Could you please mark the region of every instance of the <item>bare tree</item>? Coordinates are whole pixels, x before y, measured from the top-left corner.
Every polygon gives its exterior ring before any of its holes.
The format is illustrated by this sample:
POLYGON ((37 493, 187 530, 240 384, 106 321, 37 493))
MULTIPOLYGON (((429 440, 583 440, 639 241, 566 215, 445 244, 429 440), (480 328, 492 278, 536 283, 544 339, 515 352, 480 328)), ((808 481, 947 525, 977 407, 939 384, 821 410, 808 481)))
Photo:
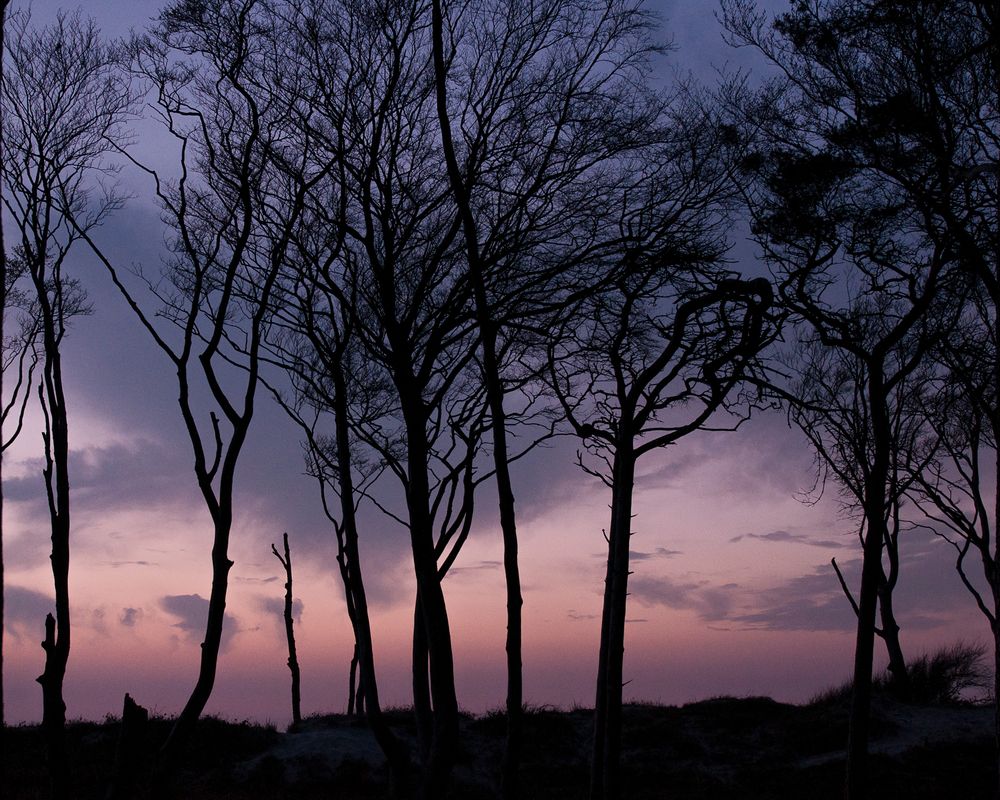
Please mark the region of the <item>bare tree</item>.
POLYGON ((742 106, 742 129, 749 139, 761 134, 759 149, 743 164, 758 180, 749 197, 756 235, 775 273, 782 298, 806 335, 837 351, 863 369, 862 401, 871 437, 862 463, 864 540, 846 781, 848 798, 864 797, 867 785, 866 770, 874 630, 892 494, 894 394, 918 373, 931 347, 954 317, 955 309, 937 308, 945 298, 961 298, 967 281, 967 244, 954 220, 968 186, 968 170, 980 163, 983 120, 966 112, 990 105, 968 100, 974 93, 996 90, 981 77, 988 72, 995 35, 982 36, 979 4, 966 2, 865 2, 861 0, 825 0, 797 5, 770 25, 749 1, 725 3, 726 23, 736 43, 754 46, 775 66, 781 76, 742 106))
MULTIPOLYGON (((338 158, 342 190, 336 193, 329 224, 344 231, 344 243, 324 286, 351 315, 354 335, 391 390, 391 401, 379 418, 355 429, 355 435, 376 453, 405 491, 405 513, 387 510, 408 528, 418 593, 415 633, 414 684, 424 768, 421 793, 430 798, 444 793, 458 742, 458 713, 450 628, 441 579, 471 525, 471 494, 455 493, 468 485, 464 477, 473 456, 451 463, 451 454, 476 453, 478 414, 464 382, 473 358, 467 288, 458 269, 457 222, 449 209, 449 189, 437 150, 430 44, 423 3, 398 3, 374 9, 345 3, 307 3, 307 39, 313 43, 313 61, 324 98, 321 113, 328 135, 327 149, 338 158)), ((341 504, 355 502, 342 490, 341 504)))
POLYGON ((391 768, 394 793, 405 790, 410 761, 404 746, 385 721, 379 699, 372 630, 359 548, 358 507, 369 487, 384 472, 383 464, 363 459, 358 452, 363 447, 352 432, 365 420, 378 420, 388 390, 375 370, 370 370, 353 334, 352 310, 345 309, 338 300, 339 284, 326 291, 336 272, 329 267, 335 259, 327 258, 321 275, 313 265, 317 254, 323 251, 323 233, 329 231, 329 220, 314 219, 297 243, 302 259, 274 319, 268 346, 276 363, 290 376, 294 397, 290 399, 269 383, 276 400, 304 432, 308 471, 317 481, 324 511, 334 530, 337 544, 337 562, 345 593, 346 606, 355 641, 350 674, 348 713, 365 714, 371 729, 391 768), (332 417, 332 434, 326 432, 325 417, 332 417))
POLYGON ((11 17, 12 43, 5 52, 6 72, 2 95, 5 122, 3 160, 4 206, 17 230, 14 260, 21 262, 32 287, 31 301, 38 317, 42 367, 39 395, 44 419, 44 478, 50 519, 56 614, 45 619, 45 669, 38 679, 43 691, 43 722, 55 797, 69 795, 68 765, 64 739, 65 707, 62 690, 70 649, 69 561, 70 547, 69 441, 61 346, 71 317, 86 312, 85 296, 76 280, 65 273, 68 258, 75 244, 120 205, 107 155, 123 137, 122 125, 132 101, 128 83, 118 69, 119 49, 102 41, 95 25, 78 14, 59 14, 51 26, 32 28, 27 12, 11 17))
POLYGON ((297 726, 301 721, 300 670, 297 655, 294 634, 292 564, 287 531, 283 536, 283 556, 273 543, 271 547, 273 553, 283 567, 286 576, 283 615, 288 651, 288 658, 287 663, 291 673, 291 689, 293 724, 297 726))
POLYGON ((93 240, 87 238, 138 319, 176 371, 181 417, 192 446, 196 481, 212 520, 212 584, 198 679, 162 750, 162 768, 169 769, 211 695, 216 675, 231 562, 229 548, 234 506, 236 468, 254 416, 263 345, 275 289, 311 187, 324 170, 310 171, 311 144, 298 121, 306 109, 279 88, 288 74, 280 19, 260 0, 214 0, 210 2, 177 2, 164 10, 154 31, 134 47, 136 70, 150 83, 157 115, 179 150, 178 172, 173 179, 134 161, 153 181, 164 219, 172 231, 171 254, 161 278, 144 284, 160 303, 155 315, 93 240))
POLYGON ((491 450, 496 478, 507 590, 507 736, 502 769, 503 797, 517 797, 523 702, 521 632, 522 601, 518 560, 518 542, 505 395, 522 371, 499 357, 506 343, 519 352, 527 343, 525 320, 550 308, 558 287, 593 243, 580 233, 607 209, 593 209, 594 197, 608 198, 601 190, 603 168, 644 140, 661 103, 644 85, 649 56, 658 49, 649 42, 651 20, 638 3, 615 0, 569 4, 551 1, 534 4, 432 0, 431 11, 436 108, 444 160, 464 242, 473 316, 478 330, 482 375, 490 417, 491 450))
POLYGON ((605 271, 614 278, 582 299, 574 314, 564 315, 560 330, 552 338, 549 358, 551 383, 568 420, 593 459, 580 458, 580 465, 610 488, 612 498, 597 684, 590 797, 610 799, 619 796, 623 662, 633 495, 637 459, 705 427, 736 427, 743 416, 725 422, 726 411, 738 401, 735 393, 771 335, 767 318, 772 292, 766 279, 744 280, 723 268, 725 210, 729 199, 723 155, 727 149, 724 132, 710 114, 679 99, 671 115, 661 119, 659 144, 649 147, 639 164, 632 164, 633 188, 617 222, 625 242, 605 271))
MULTIPOLYGON (((806 337, 779 368, 790 382, 786 387, 773 383, 768 389, 787 405, 789 416, 810 442, 816 455, 817 477, 816 490, 822 492, 829 476, 839 485, 844 511, 859 521, 859 539, 863 547, 868 525, 863 514, 867 469, 873 455, 874 432, 866 394, 867 364, 852 353, 827 347, 819 338, 806 337)), ((877 591, 880 626, 874 629, 886 646, 891 689, 903 699, 909 694, 909 679, 892 598, 900 573, 899 537, 904 524, 900 514, 910 482, 909 464, 917 454, 920 427, 915 418, 914 393, 923 373, 919 372, 895 384, 885 395, 885 415, 889 454, 882 524, 885 563, 880 562, 877 591)), ((866 349, 865 339, 872 334, 866 321, 878 317, 877 298, 861 298, 844 315, 850 318, 861 349, 866 349)), ((921 344, 908 336, 885 357, 890 369, 898 371, 921 344)), ((861 609, 835 559, 830 562, 856 616, 861 609)))

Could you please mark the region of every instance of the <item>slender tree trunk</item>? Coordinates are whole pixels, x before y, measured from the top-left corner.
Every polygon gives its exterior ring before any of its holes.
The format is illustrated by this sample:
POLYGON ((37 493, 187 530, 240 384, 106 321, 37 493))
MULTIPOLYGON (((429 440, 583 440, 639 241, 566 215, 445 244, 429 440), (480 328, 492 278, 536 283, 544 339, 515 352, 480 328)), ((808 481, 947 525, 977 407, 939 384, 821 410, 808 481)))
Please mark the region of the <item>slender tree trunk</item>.
POLYGON ((343 537, 344 576, 349 605, 353 610, 351 622, 355 638, 355 650, 359 671, 355 700, 355 710, 357 714, 365 713, 372 732, 390 767, 393 779, 393 790, 396 794, 403 792, 409 771, 409 755, 401 741, 394 735, 383 716, 379 698, 370 615, 360 558, 357 520, 355 510, 347 402, 347 390, 343 369, 335 368, 332 376, 334 380, 334 406, 338 472, 340 482, 341 522, 343 537))
POLYGON ((355 709, 356 696, 357 692, 356 685, 359 651, 357 643, 355 643, 352 654, 349 671, 349 689, 347 709, 347 715, 353 717, 357 713, 355 709))
POLYGON ((214 544, 212 552, 213 581, 210 595, 205 638, 201 646, 201 655, 199 673, 194 689, 160 751, 160 771, 168 776, 172 770, 181 747, 189 738, 211 695, 216 677, 224 623, 229 572, 234 563, 228 558, 228 547, 231 529, 231 503, 227 502, 217 513, 214 526, 214 544))
POLYGON ((615 552, 608 538, 608 553, 602 609, 598 663, 596 686, 590 781, 590 800, 603 800, 604 790, 605 751, 607 723, 608 679, 608 658, 611 624, 611 593, 610 588, 613 582, 615 552))
POLYGON ((897 697, 904 700, 909 698, 909 676, 900 643, 899 633, 900 629, 894 616, 892 587, 882 580, 879 590, 879 611, 881 626, 889 660, 888 666, 891 688, 897 697))
POLYGON ((611 598, 609 621, 607 687, 608 694, 605 757, 605 800, 617 800, 621 793, 620 778, 620 761, 622 726, 622 704, 624 645, 627 605, 632 509, 635 464, 630 441, 623 442, 617 446, 612 530, 610 546, 615 549, 614 568, 610 590, 611 598))
POLYGON ((889 429, 883 402, 884 392, 881 372, 870 365, 869 376, 868 399, 872 415, 872 427, 875 446, 870 473, 865 483, 864 506, 866 524, 857 628, 846 767, 845 796, 848 800, 862 800, 867 794, 868 783, 867 766, 875 629, 879 584, 883 574, 881 560, 885 534, 884 506, 889 464, 890 445, 886 433, 889 429))
POLYGON ((433 736, 433 710, 431 700, 427 637, 421 605, 418 593, 414 608, 412 659, 412 689, 417 737, 417 746, 421 764, 426 765, 429 761, 433 736))
POLYGON ((300 672, 294 635, 293 602, 293 586, 292 565, 288 535, 286 531, 283 535, 283 557, 272 543, 272 551, 284 568, 286 576, 283 614, 288 652, 288 658, 287 662, 291 675, 291 693, 293 726, 301 723, 300 672))
POLYGON ((598 672, 598 693, 596 697, 593 760, 591 774, 591 799, 614 800, 620 795, 619 771, 621 740, 624 642, 629 566, 629 556, 635 464, 628 420, 624 416, 619 426, 621 431, 614 455, 612 490, 612 513, 608 536, 608 560, 602 621, 601 648, 598 672))
POLYGON ((447 79, 443 48, 443 18, 441 0, 432 0, 433 42, 437 108, 443 148, 453 193, 462 223, 466 244, 470 280, 473 290, 476 318, 482 348, 482 369, 487 401, 490 410, 493 454, 503 545, 503 558, 506 587, 507 634, 506 639, 507 677, 507 735, 502 766, 502 795, 507 800, 514 800, 518 795, 518 777, 522 736, 523 681, 522 676, 522 597, 519 571, 515 503, 510 474, 503 387, 497 350, 497 331, 487 294, 478 233, 467 187, 461 174, 453 142, 446 97, 447 79))
MULTIPOLYGON (((63 696, 63 684, 70 650, 71 630, 68 583, 70 559, 70 517, 68 463, 68 424, 61 370, 60 342, 63 311, 59 293, 52 300, 43 265, 33 267, 33 278, 41 312, 44 343, 44 360, 43 381, 38 390, 45 419, 44 445, 45 465, 43 471, 51 524, 51 550, 50 559, 54 585, 56 615, 46 617, 45 636, 42 646, 45 653, 44 672, 38 678, 43 694, 43 713, 42 726, 48 749, 53 795, 57 798, 67 797, 69 790, 69 769, 65 739, 65 704, 63 696)), ((57 274, 51 278, 59 288, 61 280, 57 274)))
POLYGON ((993 590, 994 600, 994 622, 992 626, 994 665, 994 680, 993 684, 994 696, 994 734, 996 750, 996 760, 993 766, 995 775, 994 790, 994 799, 1000 800, 1000 586, 994 586, 993 590))

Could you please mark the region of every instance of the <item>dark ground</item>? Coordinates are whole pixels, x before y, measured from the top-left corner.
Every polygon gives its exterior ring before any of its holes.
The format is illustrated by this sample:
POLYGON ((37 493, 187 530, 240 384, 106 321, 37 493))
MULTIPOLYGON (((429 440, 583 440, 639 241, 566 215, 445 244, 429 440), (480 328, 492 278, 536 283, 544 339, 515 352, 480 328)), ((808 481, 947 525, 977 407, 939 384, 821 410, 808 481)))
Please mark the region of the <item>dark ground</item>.
MULTIPOLYGON (((784 705, 767 698, 719 698, 677 707, 629 705, 624 716, 623 797, 636 800, 657 798, 712 799, 803 798, 818 800, 842 797, 843 750, 847 732, 847 697, 830 696, 805 706, 784 705)), ((283 734, 270 727, 208 719, 201 722, 176 783, 176 798, 356 799, 388 797, 387 775, 373 740, 362 724, 340 715, 307 719, 297 730, 283 734)), ((881 800, 960 797, 966 800, 990 797, 996 756, 991 737, 992 706, 908 705, 879 697, 873 713, 872 795, 881 800)), ((528 713, 522 777, 525 798, 585 799, 591 712, 539 708, 528 713)), ((453 798, 494 798, 504 727, 502 714, 463 718, 462 752, 454 776, 453 798)), ((119 722, 70 724, 69 737, 77 799, 103 798, 114 758, 119 722)), ((2 795, 5 800, 48 797, 42 742, 37 726, 7 728, 4 757, 6 773, 2 795)), ((149 760, 170 726, 167 720, 152 720, 143 744, 149 760)), ((408 712, 394 711, 390 716, 404 737, 414 734, 408 712)), ((148 785, 136 793, 137 799, 149 796, 148 785)))

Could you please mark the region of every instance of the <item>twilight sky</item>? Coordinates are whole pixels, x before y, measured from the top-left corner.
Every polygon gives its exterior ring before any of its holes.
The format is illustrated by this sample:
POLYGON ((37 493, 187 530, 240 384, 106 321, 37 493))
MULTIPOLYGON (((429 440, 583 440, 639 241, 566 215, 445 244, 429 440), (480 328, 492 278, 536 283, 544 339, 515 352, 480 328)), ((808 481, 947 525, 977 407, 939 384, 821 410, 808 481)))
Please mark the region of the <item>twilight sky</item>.
MULTIPOLYGON (((853 522, 839 515, 835 486, 813 505, 798 499, 813 483, 812 459, 803 438, 774 413, 759 415, 735 434, 699 434, 640 464, 625 667, 626 698, 678 703, 719 694, 768 694, 783 700, 801 700, 849 674, 855 621, 828 563, 832 555, 856 579, 860 557, 853 522)), ((74 631, 66 684, 69 718, 98 718, 119 712, 124 691, 155 712, 177 714, 194 682, 210 581, 211 526, 191 472, 191 450, 176 407, 174 377, 99 266, 81 256, 75 273, 88 289, 95 313, 75 322, 64 348, 70 423, 73 520, 70 588, 74 631)), ((281 624, 282 572, 269 547, 288 530, 294 563, 304 713, 345 709, 352 640, 335 563, 333 538, 312 480, 306 477, 296 429, 263 396, 238 473, 227 628, 216 688, 206 712, 286 724, 290 717, 285 646, 281 624)), ((514 474, 524 591, 526 701, 537 704, 592 705, 609 499, 602 485, 574 467, 575 443, 564 439, 518 463, 514 474)), ((33 412, 17 445, 5 456, 6 660, 6 720, 13 723, 41 718, 42 620, 52 606, 38 413, 33 412)), ((504 592, 494 488, 482 487, 474 531, 445 583, 454 640, 459 701, 475 712, 503 704, 504 592)), ((409 656, 414 586, 407 533, 397 524, 366 507, 361 532, 381 690, 386 704, 409 704, 409 656)), ((905 653, 911 656, 940 643, 987 637, 987 625, 956 578, 949 548, 924 532, 907 533, 897 604, 905 653)), ((659 68, 665 81, 676 67, 711 82, 716 68, 754 65, 748 53, 729 50, 722 42, 713 2, 652 1, 677 49, 659 68)), ((122 177, 135 197, 98 235, 116 263, 158 268, 164 236, 147 182, 127 170, 122 177)), ((108 35, 122 35, 156 15, 160 0, 102 1, 86 5, 108 35)), ((42 23, 64 2, 34 0, 34 18, 42 23)), ((737 241, 736 253, 752 258, 753 246, 737 241)))

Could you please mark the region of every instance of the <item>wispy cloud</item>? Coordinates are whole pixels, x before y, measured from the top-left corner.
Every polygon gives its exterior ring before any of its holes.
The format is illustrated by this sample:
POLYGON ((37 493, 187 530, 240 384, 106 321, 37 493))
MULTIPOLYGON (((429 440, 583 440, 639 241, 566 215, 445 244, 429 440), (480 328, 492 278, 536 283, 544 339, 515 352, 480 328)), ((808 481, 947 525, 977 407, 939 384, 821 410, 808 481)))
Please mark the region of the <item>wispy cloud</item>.
POLYGON ((790 532, 786 530, 776 530, 765 533, 747 533, 738 535, 729 539, 730 543, 735 543, 745 540, 756 540, 774 543, 796 543, 826 549, 843 549, 853 547, 855 543, 853 540, 837 540, 826 538, 818 538, 804 534, 790 532))

